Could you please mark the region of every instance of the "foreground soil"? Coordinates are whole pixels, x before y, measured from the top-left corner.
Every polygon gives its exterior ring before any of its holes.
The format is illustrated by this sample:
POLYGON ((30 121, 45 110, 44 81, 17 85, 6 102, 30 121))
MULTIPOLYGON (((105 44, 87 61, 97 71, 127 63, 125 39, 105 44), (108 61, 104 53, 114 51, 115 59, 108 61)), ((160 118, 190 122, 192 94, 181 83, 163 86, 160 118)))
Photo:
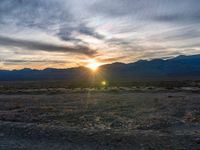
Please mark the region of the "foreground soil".
POLYGON ((157 150, 164 149, 188 149, 192 150, 200 149, 200 94, 197 90, 189 89, 182 90, 157 90, 153 89, 147 90, 121 90, 99 91, 86 90, 82 91, 78 90, 75 91, 59 89, 49 90, 7 91, 0 92, 0 150, 22 149, 33 150, 37 149, 46 150, 91 149, 142 149, 146 150, 153 149, 157 150))

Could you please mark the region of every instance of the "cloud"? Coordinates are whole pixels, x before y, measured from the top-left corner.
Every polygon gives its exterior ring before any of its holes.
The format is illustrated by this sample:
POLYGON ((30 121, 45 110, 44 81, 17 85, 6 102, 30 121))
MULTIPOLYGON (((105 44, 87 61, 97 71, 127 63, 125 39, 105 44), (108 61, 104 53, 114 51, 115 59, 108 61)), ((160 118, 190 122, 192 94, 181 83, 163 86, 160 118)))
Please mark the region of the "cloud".
POLYGON ((159 0, 118 0, 112 1, 103 0, 96 2, 92 7, 91 5, 91 10, 93 13, 102 15, 109 18, 120 18, 127 17, 132 20, 145 21, 151 21, 166 22, 187 23, 200 22, 200 9, 199 4, 200 6, 200 1, 198 0, 165 0, 167 1, 159 0))
POLYGON ((124 40, 126 39, 114 38, 109 38, 111 39, 107 39, 106 42, 109 44, 119 46, 127 46, 131 44, 133 42, 126 40, 128 39, 124 40))
POLYGON ((5 59, 7 60, 2 60, 3 62, 14 63, 45 63, 49 62, 54 63, 66 63, 67 61, 53 60, 27 60, 13 59, 5 59))
MULTIPOLYGON (((89 56, 98 58, 102 58, 101 62, 114 62, 120 60, 127 62, 128 58, 131 61, 140 56, 145 58, 157 56, 168 56, 169 54, 183 52, 185 48, 192 49, 190 53, 198 51, 200 34, 199 30, 200 16, 200 0, 113 0, 72 0, 0 0, 0 47, 2 57, 13 58, 27 58, 37 58, 31 54, 35 52, 40 60, 40 54, 36 51, 61 52, 59 55, 66 53, 80 54, 87 59, 89 56), (57 42, 65 44, 48 43, 46 38, 60 40, 57 42), (33 39, 38 39, 41 41, 34 41, 33 39), (22 37, 22 39, 14 38, 15 37, 22 37), (127 58, 123 58, 120 56, 127 56, 127 58)), ((25 60, 10 60, 8 63, 30 63, 36 63, 35 60, 28 62, 25 60)), ((74 61, 78 64, 82 59, 71 60, 71 56, 66 55, 66 59, 70 60, 69 64, 74 61)), ((54 53, 49 54, 45 58, 50 58, 54 53)), ((61 55, 55 59, 63 60, 61 55)))
POLYGON ((155 16, 152 18, 156 21, 162 22, 177 23, 200 23, 200 8, 197 13, 195 10, 193 13, 183 14, 180 12, 181 13, 171 14, 163 14, 155 16))
POLYGON ((138 2, 134 0, 117 0, 113 1, 101 0, 102 1, 98 1, 91 6, 91 11, 94 13, 98 13, 106 16, 113 17, 122 17, 127 15, 131 15, 132 12, 137 10, 141 7, 137 5, 134 5, 138 2))
POLYGON ((183 24, 187 24, 200 23, 200 9, 199 4, 200 6, 200 1, 198 0, 176 0, 174 1, 172 0, 167 3, 168 2, 163 3, 166 4, 165 9, 165 11, 159 10, 160 13, 156 14, 151 18, 154 20, 160 22, 176 23, 183 24))
POLYGON ((127 56, 119 56, 119 57, 105 58, 98 58, 96 59, 100 62, 107 63, 116 62, 117 61, 118 62, 123 60, 129 57, 127 56))
POLYGON ((72 47, 64 45, 58 45, 47 43, 32 41, 17 39, 6 37, 0 36, 0 45, 10 47, 16 47, 23 48, 27 50, 40 50, 50 52, 68 52, 73 53, 84 54, 90 56, 96 54, 96 51, 89 48, 89 47, 77 45, 78 46, 72 47))
POLYGON ((18 26, 30 27, 35 28, 40 28, 44 30, 46 29, 47 30, 49 26, 51 26, 59 23, 63 23, 63 21, 68 21, 68 22, 73 20, 73 15, 68 11, 66 1, 58 0, 60 1, 50 0, 36 0, 32 1, 24 0, 1 0, 0 3, 0 24, 3 25, 8 24, 12 24, 18 26))
POLYGON ((197 39, 195 38, 199 39, 200 37, 200 30, 199 30, 195 28, 190 27, 188 28, 184 28, 177 30, 173 33, 171 33, 171 32, 162 36, 166 37, 164 38, 169 41, 170 40, 186 40, 197 39))
POLYGON ((67 61, 57 60, 28 60, 14 59, 8 59, 0 61, 5 65, 18 65, 33 64, 63 64, 67 63, 67 61))
POLYGON ((14 28, 19 28, 19 27, 23 28, 39 29, 49 34, 53 34, 57 36, 62 40, 76 42, 84 42, 80 39, 79 39, 72 34, 73 32, 77 32, 81 34, 91 36, 98 39, 104 39, 103 35, 102 35, 95 31, 95 29, 86 25, 82 20, 76 20, 74 15, 70 8, 70 4, 68 1, 60 0, 36 0, 32 1, 22 0, 1 0, 0 3, 0 26, 4 27, 9 24, 14 26, 14 28))
POLYGON ((67 41, 71 41, 79 43, 84 43, 84 41, 78 38, 74 35, 72 34, 75 32, 79 34, 85 35, 101 40, 103 40, 105 37, 101 34, 95 31, 96 30, 92 27, 87 26, 85 23, 81 23, 81 24, 77 26, 73 25, 75 26, 71 26, 65 27, 67 26, 61 26, 58 33, 57 32, 57 36, 61 38, 62 40, 67 41))
POLYGON ((96 29, 87 26, 83 24, 81 24, 78 28, 79 33, 90 36, 94 37, 98 39, 101 39, 99 40, 106 38, 101 34, 99 34, 99 33, 94 30, 96 29))

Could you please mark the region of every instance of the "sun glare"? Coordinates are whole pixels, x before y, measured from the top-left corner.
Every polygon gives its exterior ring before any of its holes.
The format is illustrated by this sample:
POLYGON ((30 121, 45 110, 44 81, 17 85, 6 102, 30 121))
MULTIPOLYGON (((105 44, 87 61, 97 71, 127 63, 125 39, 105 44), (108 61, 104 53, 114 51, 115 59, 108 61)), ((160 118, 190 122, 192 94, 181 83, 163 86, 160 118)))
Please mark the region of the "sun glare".
POLYGON ((106 87, 107 83, 106 81, 102 81, 101 83, 104 87, 105 85, 106 87))
POLYGON ((89 68, 94 71, 96 71, 100 65, 96 60, 92 59, 93 60, 89 60, 89 62, 87 66, 89 68))

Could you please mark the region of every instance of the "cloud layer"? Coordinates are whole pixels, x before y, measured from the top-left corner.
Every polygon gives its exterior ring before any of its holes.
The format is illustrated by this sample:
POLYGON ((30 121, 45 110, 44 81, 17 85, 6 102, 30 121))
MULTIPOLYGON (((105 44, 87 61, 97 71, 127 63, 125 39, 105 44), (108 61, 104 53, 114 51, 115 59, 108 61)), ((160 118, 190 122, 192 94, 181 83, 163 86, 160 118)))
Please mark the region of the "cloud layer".
POLYGON ((0 36, 0 45, 4 46, 13 47, 17 47, 22 48, 28 50, 35 50, 51 52, 62 52, 66 53, 69 52, 74 53, 83 54, 91 56, 95 54, 96 53, 95 51, 88 48, 89 47, 82 46, 76 45, 78 46, 73 47, 58 45, 47 43, 32 41, 17 39, 10 38, 6 37, 0 36))
POLYGON ((41 67, 41 61, 45 64, 44 67, 48 67, 49 61, 56 64, 59 59, 65 59, 68 63, 62 63, 66 65, 61 67, 69 67, 69 64, 81 64, 84 59, 95 58, 103 63, 110 63, 118 61, 127 62, 131 62, 140 59, 148 59, 162 57, 169 57, 181 54, 193 54, 200 53, 200 47, 199 43, 200 37, 200 31, 199 27, 200 23, 200 0, 136 0, 75 0, 71 1, 61 0, 36 0, 32 1, 24 0, 0 0, 0 48, 1 52, 0 59, 5 61, 0 68, 9 68, 5 65, 13 64, 12 69, 19 64, 22 69, 25 61, 31 58, 31 61, 27 64, 31 67, 37 67, 37 62, 41 67), (46 51, 45 56, 40 53, 46 51), (9 61, 10 58, 18 61, 9 61), (57 60, 51 61, 56 56, 57 60), (77 57, 81 55, 83 57, 77 57))

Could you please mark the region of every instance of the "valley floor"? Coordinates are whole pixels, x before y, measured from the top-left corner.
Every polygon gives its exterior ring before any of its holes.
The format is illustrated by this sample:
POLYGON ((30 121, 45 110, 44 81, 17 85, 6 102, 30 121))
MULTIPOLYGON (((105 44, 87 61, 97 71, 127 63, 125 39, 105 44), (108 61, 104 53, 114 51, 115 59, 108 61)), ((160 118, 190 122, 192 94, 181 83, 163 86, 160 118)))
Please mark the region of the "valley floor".
POLYGON ((4 91, 0 95, 0 149, 3 150, 34 150, 36 149, 41 150, 48 149, 46 150, 91 149, 142 149, 146 150, 175 149, 186 149, 195 150, 200 148, 200 93, 196 90, 191 89, 161 90, 156 89, 144 90, 112 90, 108 91, 78 90, 74 91, 60 89, 54 90, 4 91))

